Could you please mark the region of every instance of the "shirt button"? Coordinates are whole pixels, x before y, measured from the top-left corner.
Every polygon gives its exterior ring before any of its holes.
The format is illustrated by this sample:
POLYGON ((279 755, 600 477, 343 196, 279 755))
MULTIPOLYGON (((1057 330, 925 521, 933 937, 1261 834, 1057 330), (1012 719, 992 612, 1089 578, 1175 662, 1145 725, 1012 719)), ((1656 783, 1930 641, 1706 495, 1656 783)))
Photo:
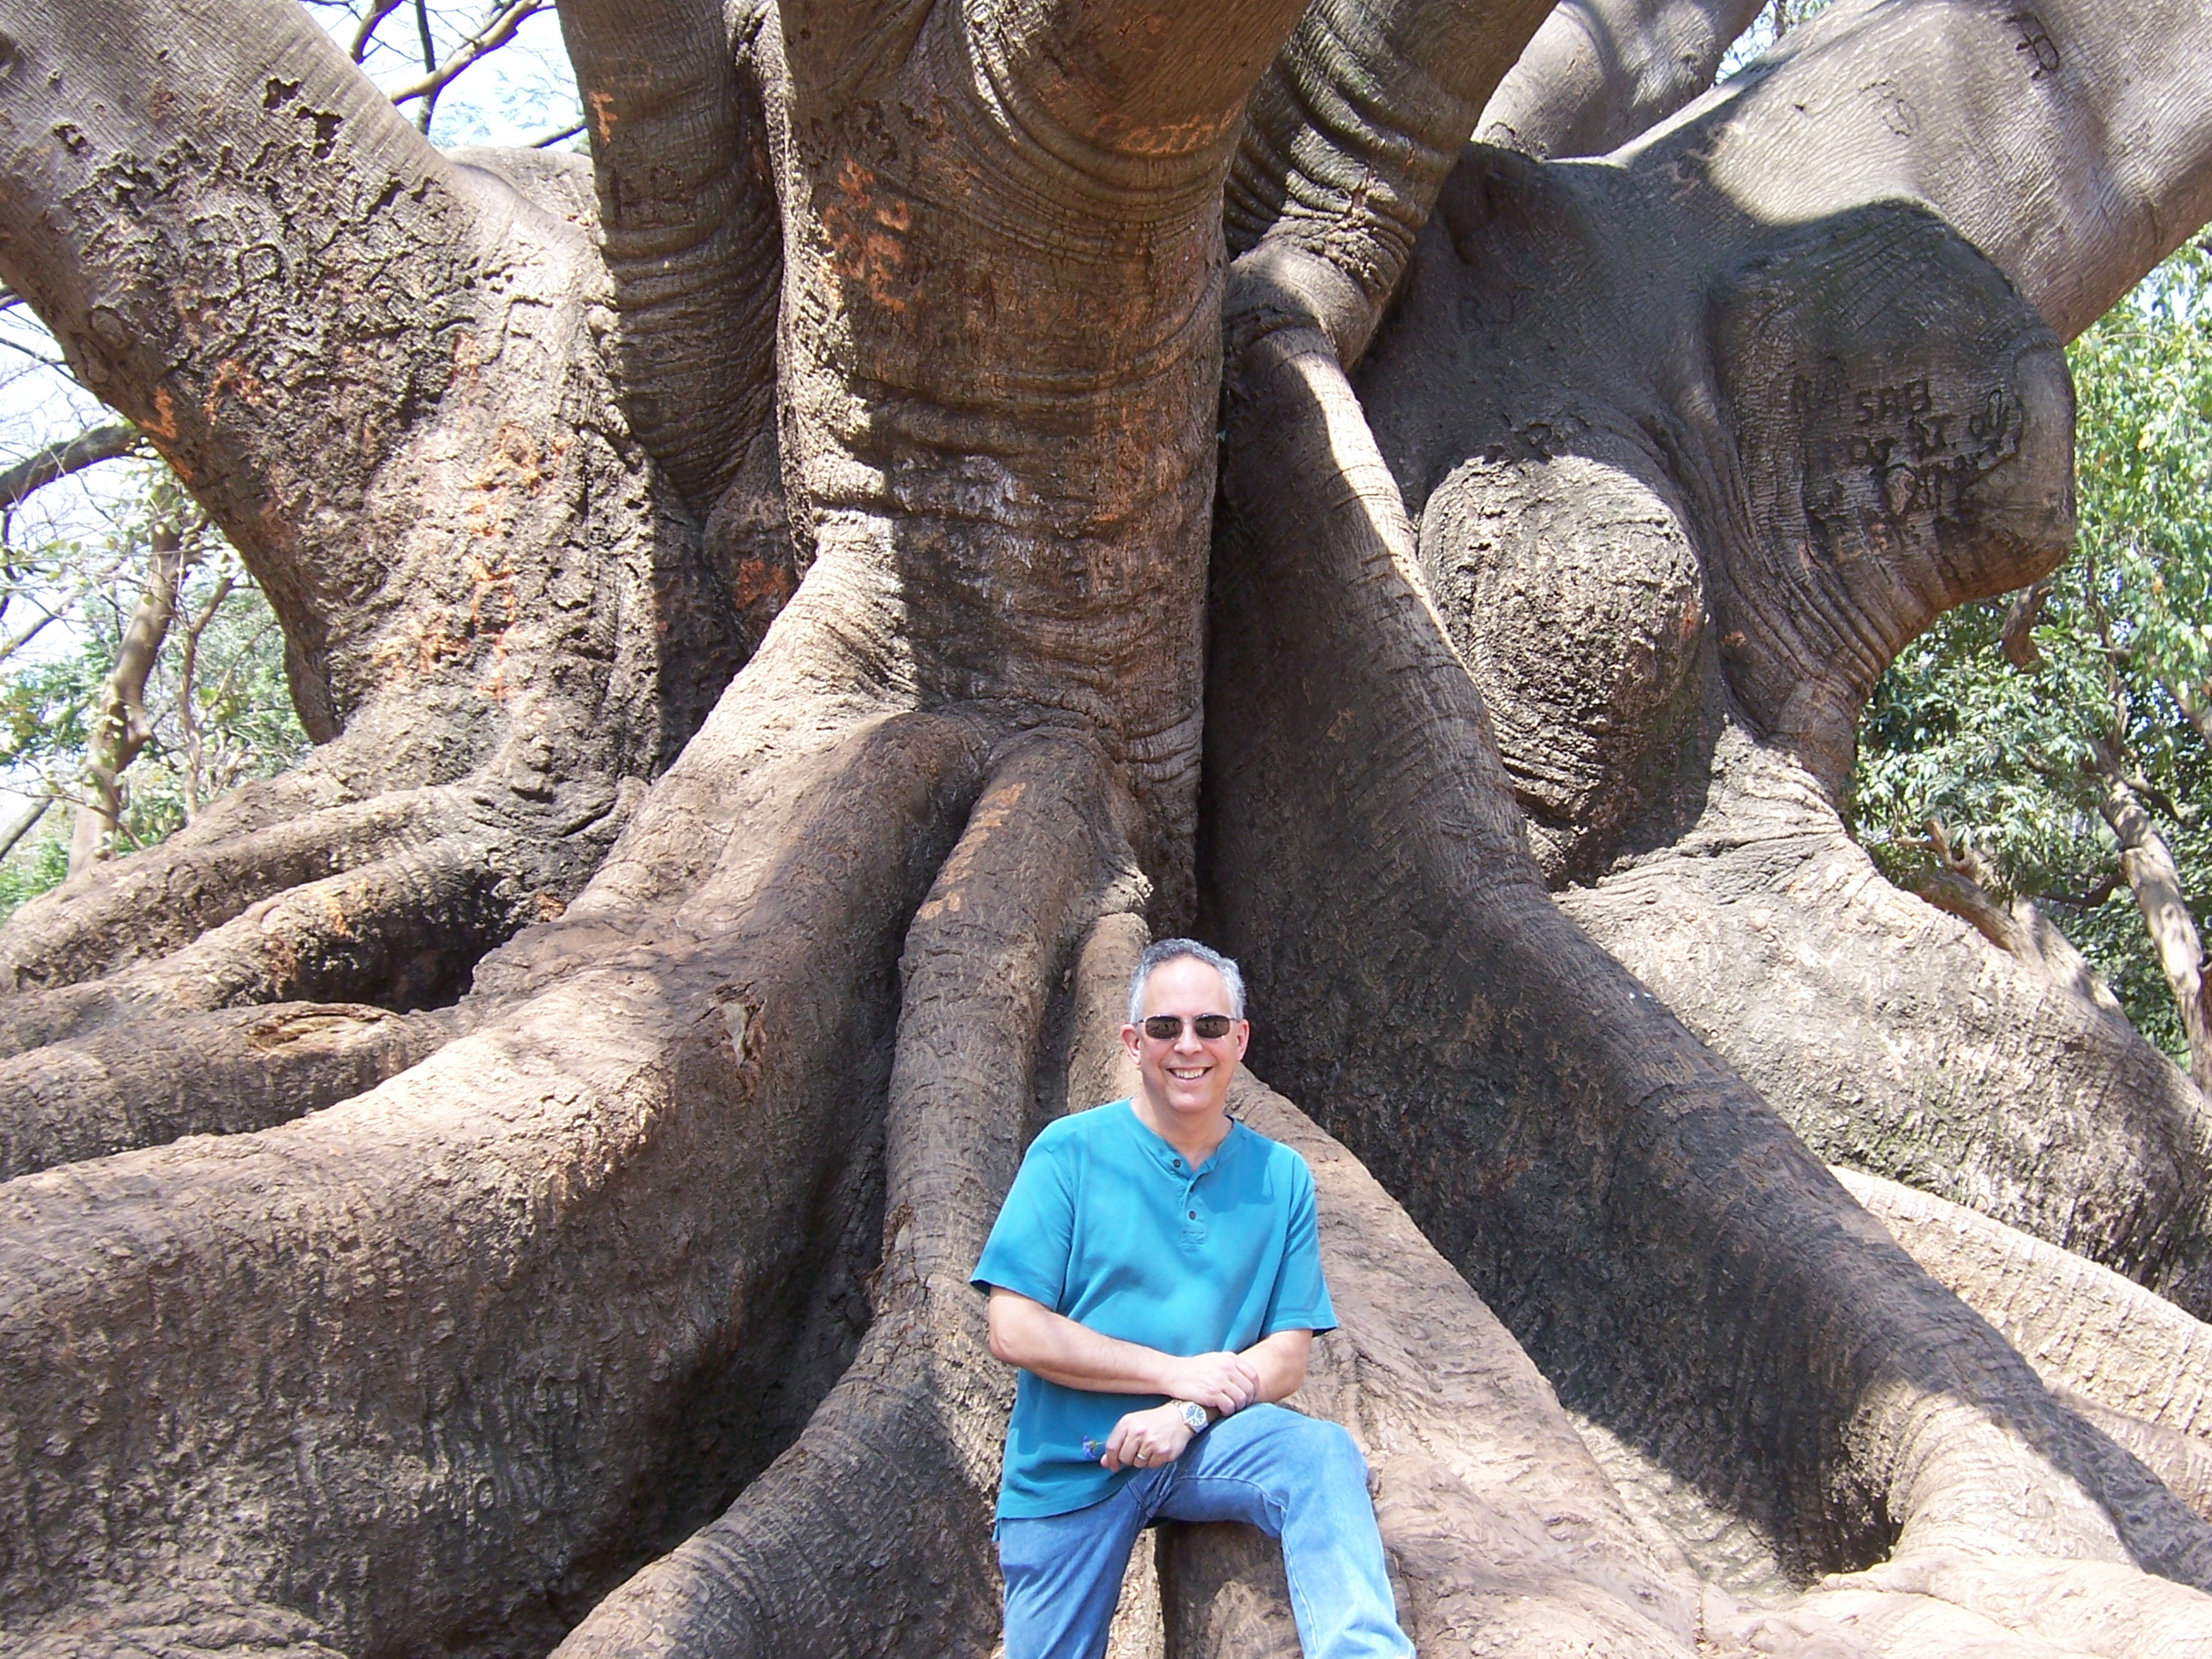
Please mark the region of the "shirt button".
POLYGON ((1193 1211, 1188 1212, 1188 1218, 1196 1219, 1196 1213, 1194 1209, 1193 1211))
POLYGON ((1182 1161, 1179 1158, 1172 1159, 1173 1167, 1180 1170, 1182 1166, 1182 1161))

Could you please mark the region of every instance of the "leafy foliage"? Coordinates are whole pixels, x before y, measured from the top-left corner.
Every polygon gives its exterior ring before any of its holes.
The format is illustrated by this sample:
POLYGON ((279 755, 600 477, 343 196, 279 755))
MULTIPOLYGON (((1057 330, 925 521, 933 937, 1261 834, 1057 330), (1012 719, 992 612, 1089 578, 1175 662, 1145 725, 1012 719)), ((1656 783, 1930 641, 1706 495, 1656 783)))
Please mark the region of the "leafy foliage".
MULTIPOLYGON (((270 775, 295 762, 307 746, 283 676, 283 641, 269 607, 233 549, 201 522, 187 528, 177 611, 144 690, 152 739, 124 776, 123 847, 149 845, 190 820, 206 802, 252 777, 270 775)), ((0 769, 17 790, 69 805, 82 796, 82 770, 118 651, 146 577, 154 514, 182 510, 180 493, 163 467, 144 465, 125 498, 137 503, 104 537, 14 551, 0 567, 0 624, 14 607, 54 618, 63 649, 0 659, 0 769)), ((67 812, 58 811, 0 866, 0 916, 66 873, 67 812)))
POLYGON ((0 862, 0 920, 3 920, 26 901, 58 885, 67 875, 68 848, 65 837, 47 832, 25 842, 0 862))
POLYGON ((2081 531, 2076 555, 2039 590, 2033 668, 2017 669, 2002 648, 2009 599, 1952 611, 1902 654, 1875 690, 1863 726, 1852 807, 1859 834, 1885 872, 1908 886, 1930 863, 1925 826, 1937 821, 1989 866, 1998 896, 2024 896, 2045 907, 2112 988, 2137 1028, 2179 1059, 2186 1055, 2170 992, 2119 867, 2118 845, 2097 809, 2099 759, 2135 782, 2180 866, 2192 915, 2203 917, 2212 892, 2212 525, 2203 508, 2212 463, 2212 255, 2195 244, 2179 251, 2069 350, 2078 395, 2077 463, 2081 531))

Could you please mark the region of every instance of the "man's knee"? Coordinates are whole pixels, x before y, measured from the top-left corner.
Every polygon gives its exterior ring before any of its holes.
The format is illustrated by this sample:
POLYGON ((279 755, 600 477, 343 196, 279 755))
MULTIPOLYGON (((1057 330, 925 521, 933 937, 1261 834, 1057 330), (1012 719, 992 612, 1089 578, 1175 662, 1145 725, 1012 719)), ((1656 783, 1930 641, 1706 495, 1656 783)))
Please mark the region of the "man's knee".
POLYGON ((1311 1419, 1310 1463, 1317 1481, 1326 1481, 1365 1491, 1369 1471, 1363 1455, 1350 1433, 1337 1423, 1311 1419))
POLYGON ((1368 1468, 1354 1438, 1338 1423, 1286 1411, 1283 1413, 1289 1420, 1280 1427, 1282 1446, 1277 1466, 1286 1496, 1327 1492, 1340 1494, 1367 1491, 1368 1468))

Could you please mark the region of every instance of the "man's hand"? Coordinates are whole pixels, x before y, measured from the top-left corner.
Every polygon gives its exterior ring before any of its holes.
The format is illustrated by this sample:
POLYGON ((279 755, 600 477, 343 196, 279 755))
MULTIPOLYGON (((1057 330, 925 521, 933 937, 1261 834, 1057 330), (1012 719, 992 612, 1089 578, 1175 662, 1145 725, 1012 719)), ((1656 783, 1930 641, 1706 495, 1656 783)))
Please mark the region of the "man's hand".
MULTIPOLYGON (((1127 1413, 1120 1419, 1109 1437, 1099 1462, 1110 1472, 1127 1468, 1156 1468, 1179 1457, 1194 1437, 1177 1407, 1170 1404, 1127 1413)), ((1210 1358, 1235 1356, 1206 1356, 1210 1358)))
POLYGON ((1243 1409, 1259 1398, 1263 1380, 1257 1367, 1244 1355, 1222 1351, 1170 1361, 1162 1389, 1174 1400, 1190 1401, 1225 1417, 1243 1409))

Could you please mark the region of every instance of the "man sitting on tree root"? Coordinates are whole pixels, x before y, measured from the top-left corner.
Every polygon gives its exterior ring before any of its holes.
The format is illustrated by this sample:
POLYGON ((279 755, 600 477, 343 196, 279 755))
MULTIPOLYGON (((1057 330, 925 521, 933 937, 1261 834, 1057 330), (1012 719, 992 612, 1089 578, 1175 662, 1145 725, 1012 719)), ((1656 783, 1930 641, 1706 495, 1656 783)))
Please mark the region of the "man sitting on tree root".
POLYGON ((1292 1607, 1307 1659, 1409 1659, 1413 1645, 1399 1627, 1360 1452, 1343 1429, 1274 1406, 1303 1383, 1313 1334, 1335 1326, 1318 1254, 1315 1183, 1301 1156, 1228 1118, 1226 1092, 1249 1041, 1242 976, 1234 962, 1194 941, 1170 938, 1146 949, 1133 975, 1122 1038, 1143 1079, 1134 1097, 1055 1121, 1030 1147, 970 1281, 989 1293, 989 1341, 995 1357, 1020 1368, 994 1527, 1003 1576, 1006 1659, 1096 1659, 1103 1653, 1127 1562, 1138 1532, 1158 1519, 1246 1522, 1280 1540, 1292 1607))

